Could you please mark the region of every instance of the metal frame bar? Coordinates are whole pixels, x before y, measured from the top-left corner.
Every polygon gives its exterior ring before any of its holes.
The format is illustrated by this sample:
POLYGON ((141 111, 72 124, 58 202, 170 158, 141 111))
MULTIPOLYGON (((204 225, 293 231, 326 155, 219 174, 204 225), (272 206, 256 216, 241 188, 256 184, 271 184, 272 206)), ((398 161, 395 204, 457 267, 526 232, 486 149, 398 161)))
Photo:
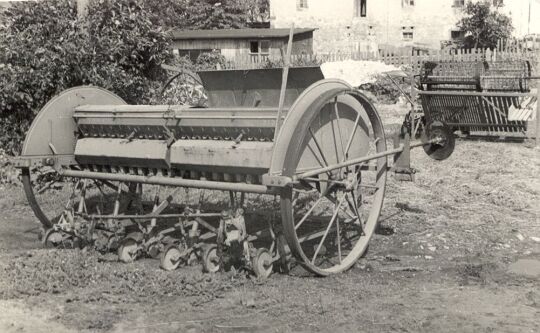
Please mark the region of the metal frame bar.
POLYGON ((96 215, 88 214, 83 214, 81 213, 76 215, 78 215, 86 219, 115 219, 119 220, 134 219, 149 219, 158 218, 162 219, 169 218, 190 218, 213 217, 220 217, 223 215, 220 213, 210 213, 188 214, 155 214, 155 213, 143 215, 106 215, 94 214, 96 215))
POLYGON ((285 96, 287 86, 289 70, 291 63, 290 59, 291 57, 292 48, 294 35, 294 23, 292 23, 290 28, 288 41, 286 54, 284 66, 282 76, 282 83, 280 93, 278 108, 278 112, 276 118, 275 128, 274 133, 274 141, 276 141, 278 135, 281 127, 281 119, 284 106, 285 96))
POLYGON ((452 91, 423 91, 421 90, 417 92, 420 95, 434 95, 457 96, 469 96, 492 97, 525 97, 536 96, 535 94, 529 93, 519 93, 497 92, 474 92, 452 91))
POLYGON ((104 180, 158 185, 169 186, 174 186, 190 188, 197 188, 214 190, 231 191, 264 194, 279 194, 276 189, 264 185, 260 185, 241 183, 234 183, 211 181, 195 180, 179 178, 174 178, 155 176, 148 176, 128 175, 108 173, 62 169, 58 170, 59 174, 66 177, 83 178, 104 180))
MULTIPOLYGON (((358 158, 328 166, 326 167, 313 170, 303 173, 294 177, 294 180, 300 180, 314 176, 323 173, 350 166, 357 164, 361 164, 368 161, 391 155, 402 153, 406 149, 406 145, 401 144, 399 147, 379 153, 358 158)), ((440 138, 435 138, 426 142, 419 142, 413 143, 409 145, 409 149, 411 149, 423 146, 440 142, 440 138)))

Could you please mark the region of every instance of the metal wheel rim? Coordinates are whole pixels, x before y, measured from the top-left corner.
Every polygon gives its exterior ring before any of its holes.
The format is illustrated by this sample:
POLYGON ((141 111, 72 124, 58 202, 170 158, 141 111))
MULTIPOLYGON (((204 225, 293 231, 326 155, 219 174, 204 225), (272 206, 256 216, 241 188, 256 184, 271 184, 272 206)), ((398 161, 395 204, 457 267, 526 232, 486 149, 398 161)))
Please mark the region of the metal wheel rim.
MULTIPOLYGON (((374 200, 364 229, 365 235, 359 239, 351 251, 341 263, 332 267, 323 269, 312 263, 302 248, 301 244, 295 229, 295 220, 293 210, 293 191, 290 187, 283 190, 281 194, 281 207, 284 232, 285 236, 293 254, 304 268, 315 274, 323 276, 344 271, 351 267, 363 254, 376 227, 378 219, 383 203, 386 180, 386 171, 387 161, 385 157, 377 159, 377 168, 376 183, 378 187, 374 196, 374 200)), ((347 94, 353 96, 363 107, 369 118, 372 128, 374 137, 379 139, 376 145, 377 152, 386 151, 386 141, 382 124, 379 116, 372 104, 360 93, 356 91, 348 91, 347 94)), ((289 149, 293 150, 298 149, 307 132, 298 131, 293 138, 289 149)), ((315 110, 319 110, 330 100, 343 93, 343 91, 321 97, 316 104, 315 110)), ((290 170, 295 169, 296 165, 299 161, 293 158, 288 158, 284 170, 290 170)), ((313 111, 303 121, 308 124, 317 116, 317 111, 313 111)), ((292 171, 284 176, 293 176, 292 171)))
POLYGON ((118 257, 120 261, 126 263, 130 263, 134 261, 135 259, 136 253, 138 246, 137 242, 133 239, 129 238, 125 240, 124 240, 121 246, 119 247, 118 252, 118 257))
POLYGON ((44 235, 43 242, 43 244, 45 248, 56 248, 61 244, 63 243, 63 237, 61 233, 51 229, 44 235), (54 239, 57 238, 59 239, 54 239))
POLYGON ((217 246, 212 246, 206 250, 203 261, 204 267, 206 272, 213 273, 218 272, 220 268, 219 263, 219 258, 217 254, 217 246), (218 264, 213 263, 217 260, 218 264))
POLYGON ((168 246, 164 251, 161 257, 160 264, 161 268, 162 268, 167 271, 171 271, 177 269, 180 264, 181 260, 180 255, 181 257, 181 252, 179 248, 176 246, 168 246))
POLYGON ((43 211, 36 198, 33 187, 31 183, 31 174, 29 168, 22 168, 21 170, 23 186, 24 191, 31 208, 38 219, 41 222, 45 229, 51 228, 53 226, 53 222, 47 216, 43 211))
POLYGON ((273 266, 272 257, 267 249, 263 249, 265 250, 258 251, 257 255, 254 261, 254 270, 257 277, 264 278, 268 278, 271 274, 273 270, 273 266))

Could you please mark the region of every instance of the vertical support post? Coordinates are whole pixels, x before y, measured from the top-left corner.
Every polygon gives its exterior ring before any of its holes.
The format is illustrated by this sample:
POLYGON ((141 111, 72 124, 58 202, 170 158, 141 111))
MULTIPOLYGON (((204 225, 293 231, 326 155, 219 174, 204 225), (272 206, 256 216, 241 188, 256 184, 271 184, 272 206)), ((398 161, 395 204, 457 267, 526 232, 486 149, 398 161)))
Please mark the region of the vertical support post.
POLYGON ((394 173, 395 179, 399 181, 415 181, 415 170, 411 168, 410 163, 410 153, 411 149, 410 144, 410 140, 411 138, 409 133, 405 133, 404 137, 402 138, 399 136, 394 137, 394 147, 398 147, 403 145, 403 151, 399 152, 394 155, 394 163, 392 169, 394 173))
POLYGON ((537 147, 539 147, 540 145, 540 80, 537 80, 537 104, 536 115, 535 142, 537 147))
POLYGON ((274 142, 276 141, 281 125, 281 120, 284 102, 287 84, 288 78, 288 74, 290 65, 290 61, 292 50, 292 45, 294 33, 294 23, 292 23, 290 29, 286 56, 284 60, 284 65, 282 79, 282 83, 281 87, 279 103, 276 121, 275 127, 274 138, 274 142))
POLYGON ((409 73, 410 87, 410 91, 411 107, 410 111, 411 127, 411 134, 412 138, 416 138, 416 121, 415 117, 417 98, 416 94, 415 79, 414 72, 409 73))

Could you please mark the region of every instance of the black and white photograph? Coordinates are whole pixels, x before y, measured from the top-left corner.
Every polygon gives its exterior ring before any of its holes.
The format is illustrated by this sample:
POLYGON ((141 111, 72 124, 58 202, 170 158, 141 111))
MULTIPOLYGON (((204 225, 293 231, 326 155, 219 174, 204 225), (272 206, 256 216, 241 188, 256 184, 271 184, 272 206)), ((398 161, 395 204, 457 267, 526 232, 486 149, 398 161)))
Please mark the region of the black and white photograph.
POLYGON ((540 0, 0 0, 0 333, 82 333, 363 332, 540 332, 540 17, 540 0))

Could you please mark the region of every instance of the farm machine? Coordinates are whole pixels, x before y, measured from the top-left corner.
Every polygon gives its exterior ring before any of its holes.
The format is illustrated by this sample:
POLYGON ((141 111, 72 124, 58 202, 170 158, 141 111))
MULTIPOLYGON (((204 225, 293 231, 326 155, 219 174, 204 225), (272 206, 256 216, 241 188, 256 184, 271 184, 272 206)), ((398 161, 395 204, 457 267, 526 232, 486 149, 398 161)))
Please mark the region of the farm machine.
POLYGON ((420 142, 411 141, 411 127, 405 126, 398 140, 389 149, 380 116, 371 101, 362 93, 342 80, 324 79, 319 66, 302 68, 202 71, 198 73, 208 97, 207 107, 193 107, 178 105, 128 105, 118 96, 101 88, 86 86, 66 90, 51 100, 37 116, 28 132, 22 152, 16 163, 21 170, 28 202, 44 228, 42 239, 45 246, 64 247, 92 246, 101 251, 117 251, 119 260, 127 263, 142 257, 160 257, 160 267, 168 271, 199 261, 208 273, 239 266, 265 278, 277 270, 287 272, 294 263, 316 275, 325 276, 347 270, 363 255, 376 228, 383 203, 387 174, 391 171, 404 178, 411 176, 409 151, 420 146, 434 159, 442 160, 450 156, 454 147, 453 133, 442 121, 427 123, 420 142), (71 190, 64 195, 48 195, 47 189, 60 179, 71 190))

